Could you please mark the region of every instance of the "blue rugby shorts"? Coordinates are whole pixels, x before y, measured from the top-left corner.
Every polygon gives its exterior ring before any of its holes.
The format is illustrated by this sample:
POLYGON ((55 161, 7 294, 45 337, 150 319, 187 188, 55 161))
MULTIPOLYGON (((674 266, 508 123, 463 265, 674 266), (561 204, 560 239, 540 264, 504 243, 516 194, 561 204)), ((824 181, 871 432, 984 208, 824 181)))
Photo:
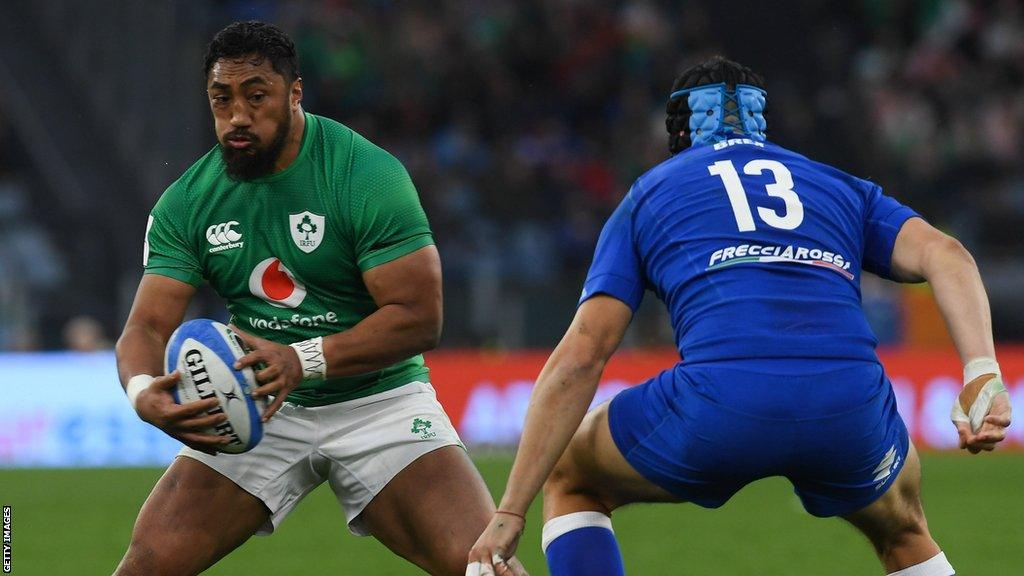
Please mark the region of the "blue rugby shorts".
POLYGON ((768 476, 784 476, 790 480, 808 513, 822 517, 847 515, 870 504, 885 492, 901 471, 910 444, 907 429, 898 413, 893 389, 880 364, 857 361, 786 360, 679 365, 615 396, 609 408, 609 426, 614 441, 625 458, 645 478, 682 499, 711 509, 721 506, 748 483, 768 476))

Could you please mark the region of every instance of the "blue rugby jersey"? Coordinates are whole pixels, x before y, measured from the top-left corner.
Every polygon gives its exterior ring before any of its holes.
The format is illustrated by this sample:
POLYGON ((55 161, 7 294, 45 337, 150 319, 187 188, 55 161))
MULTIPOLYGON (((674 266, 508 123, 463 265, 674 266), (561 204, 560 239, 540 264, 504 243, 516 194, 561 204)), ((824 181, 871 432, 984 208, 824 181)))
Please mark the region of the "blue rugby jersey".
POLYGON ((799 358, 877 361, 876 340, 861 309, 859 281, 862 269, 889 278, 892 248, 902 224, 917 213, 884 195, 878 186, 778 146, 739 138, 683 151, 639 177, 606 224, 600 236, 580 302, 601 293, 617 298, 636 310, 646 287, 653 290, 670 311, 678 350, 687 364, 745 359, 799 358))

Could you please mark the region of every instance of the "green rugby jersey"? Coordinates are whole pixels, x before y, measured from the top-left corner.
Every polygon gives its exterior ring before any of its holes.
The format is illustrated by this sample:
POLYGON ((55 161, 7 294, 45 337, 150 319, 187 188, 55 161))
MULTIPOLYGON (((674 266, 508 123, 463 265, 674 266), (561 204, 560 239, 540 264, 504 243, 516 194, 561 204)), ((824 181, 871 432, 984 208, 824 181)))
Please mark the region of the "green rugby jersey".
MULTIPOLYGON (((347 330, 378 309, 361 278, 363 272, 434 243, 414 186, 400 161, 339 122, 307 113, 299 156, 284 170, 253 181, 237 182, 228 177, 217 145, 166 190, 152 211, 147 227, 144 263, 146 273, 166 276, 197 286, 205 279, 226 302, 234 324, 251 333, 284 344, 347 330)), ((303 406, 318 406, 375 394, 417 380, 426 381, 428 372, 420 354, 378 371, 361 375, 303 383, 286 398, 303 406)))

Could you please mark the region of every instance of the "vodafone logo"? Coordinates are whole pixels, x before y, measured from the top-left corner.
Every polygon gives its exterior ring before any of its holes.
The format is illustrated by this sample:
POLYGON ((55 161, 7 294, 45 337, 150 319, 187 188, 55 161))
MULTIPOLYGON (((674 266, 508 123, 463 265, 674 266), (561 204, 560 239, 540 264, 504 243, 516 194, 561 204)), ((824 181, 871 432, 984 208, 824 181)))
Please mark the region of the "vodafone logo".
POLYGON ((307 291, 304 285, 296 279, 294 274, 280 262, 280 258, 270 257, 260 262, 251 273, 249 280, 249 287, 252 294, 279 308, 295 308, 303 301, 307 291))

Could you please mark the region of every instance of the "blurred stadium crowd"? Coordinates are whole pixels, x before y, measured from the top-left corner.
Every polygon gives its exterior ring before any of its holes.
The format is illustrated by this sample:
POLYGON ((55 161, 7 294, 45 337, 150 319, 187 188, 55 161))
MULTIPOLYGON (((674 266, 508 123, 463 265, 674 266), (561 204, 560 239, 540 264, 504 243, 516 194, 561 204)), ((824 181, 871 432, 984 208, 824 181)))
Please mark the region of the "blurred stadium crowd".
MULTIPOLYGON (((91 322, 99 346, 117 332, 136 280, 146 211, 166 185, 213 143, 199 75, 201 50, 212 33, 231 20, 256 18, 276 22, 292 33, 300 52, 307 110, 345 122, 402 159, 412 174, 434 229, 445 266, 447 296, 445 346, 550 347, 568 323, 600 226, 636 177, 668 156, 663 123, 664 101, 674 77, 689 64, 718 53, 748 64, 767 79, 769 139, 873 181, 967 244, 979 261, 992 299, 997 339, 1024 339, 1024 147, 1024 8, 1015 0, 863 0, 855 2, 784 1, 770 4, 660 1, 505 0, 420 2, 313 0, 298 1, 162 2, 142 10, 127 0, 110 0, 85 10, 70 0, 41 3, 11 0, 5 9, 21 12, 8 43, 60 37, 62 48, 48 50, 47 59, 64 70, 48 89, 69 92, 80 128, 32 145, 41 129, 24 119, 36 98, 30 79, 19 84, 27 112, 0 98, 0 349, 80 347, 62 326, 91 322), (61 169, 48 159, 80 132, 105 162, 103 173, 82 181, 104 188, 96 212, 76 220, 63 211, 60 180, 46 171, 61 169), (98 37, 134 24, 131 18, 146 18, 145 28, 96 43, 98 37)), ((865 279, 865 305, 883 343, 907 343, 917 300, 909 290, 865 279)), ((633 345, 670 344, 669 326, 650 297, 628 341, 633 345)), ((0 40, 0 74, 16 75, 15 51, 0 40)), ((220 314, 215 298, 201 300, 196 313, 220 314)), ((73 180, 77 154, 66 152, 73 180)))

